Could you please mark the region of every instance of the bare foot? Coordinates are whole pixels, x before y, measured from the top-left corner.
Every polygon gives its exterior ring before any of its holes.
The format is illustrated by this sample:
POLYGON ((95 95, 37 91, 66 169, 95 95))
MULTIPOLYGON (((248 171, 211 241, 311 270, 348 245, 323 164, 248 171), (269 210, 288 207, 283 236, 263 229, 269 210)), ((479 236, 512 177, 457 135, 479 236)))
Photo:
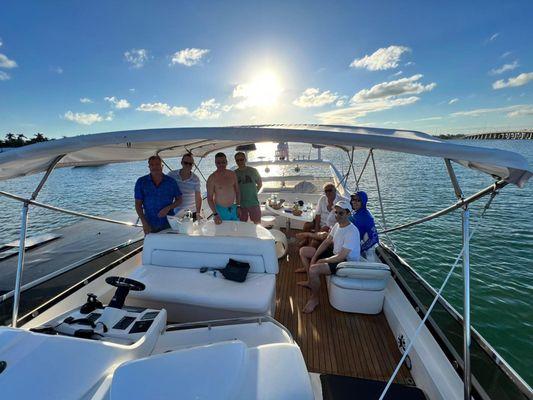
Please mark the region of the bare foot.
POLYGON ((299 268, 294 271, 297 273, 303 273, 307 272, 306 268, 302 267, 303 268, 299 268))
POLYGON ((301 282, 297 282, 297 285, 310 289, 309 282, 307 281, 299 281, 301 282))
POLYGON ((311 297, 308 301, 304 308, 303 312, 306 313, 312 313, 315 309, 318 306, 319 302, 318 298, 314 297, 311 297))

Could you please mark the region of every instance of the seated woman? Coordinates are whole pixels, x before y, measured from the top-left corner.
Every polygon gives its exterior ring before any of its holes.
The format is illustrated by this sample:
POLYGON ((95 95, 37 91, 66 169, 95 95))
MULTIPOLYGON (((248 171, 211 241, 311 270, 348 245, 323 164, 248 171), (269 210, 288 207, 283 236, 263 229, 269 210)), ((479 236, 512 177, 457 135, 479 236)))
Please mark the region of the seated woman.
POLYGON ((359 191, 352 195, 351 196, 351 205, 354 211, 350 217, 350 221, 356 226, 359 232, 361 240, 361 256, 370 262, 380 262, 375 252, 375 249, 379 243, 379 239, 373 216, 367 208, 366 209, 368 198, 367 193, 363 191, 359 191))

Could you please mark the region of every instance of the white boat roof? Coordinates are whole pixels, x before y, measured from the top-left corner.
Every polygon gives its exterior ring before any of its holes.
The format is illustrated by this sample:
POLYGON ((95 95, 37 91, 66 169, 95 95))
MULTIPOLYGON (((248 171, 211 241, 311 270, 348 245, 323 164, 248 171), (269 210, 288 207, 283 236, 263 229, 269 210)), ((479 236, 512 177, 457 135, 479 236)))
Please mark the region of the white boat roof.
POLYGON ((80 166, 98 163, 115 163, 145 160, 152 155, 159 154, 164 158, 180 156, 189 151, 201 157, 218 150, 238 145, 265 142, 296 142, 334 146, 349 150, 353 147, 360 149, 376 149, 449 159, 469 168, 481 171, 522 187, 532 175, 528 168, 527 160, 517 153, 496 149, 471 146, 444 141, 424 133, 413 131, 358 127, 319 125, 263 125, 257 126, 203 127, 164 128, 122 131, 76 136, 29 145, 0 153, 0 181, 45 171, 58 156, 64 155, 56 167, 80 166))

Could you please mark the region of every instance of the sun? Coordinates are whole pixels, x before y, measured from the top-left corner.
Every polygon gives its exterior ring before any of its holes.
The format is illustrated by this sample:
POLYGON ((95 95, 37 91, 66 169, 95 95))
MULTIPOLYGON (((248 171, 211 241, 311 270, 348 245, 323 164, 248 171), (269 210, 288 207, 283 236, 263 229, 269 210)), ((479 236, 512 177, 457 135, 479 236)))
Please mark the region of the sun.
POLYGON ((243 98, 243 106, 250 107, 270 108, 276 105, 283 90, 279 77, 274 71, 264 71, 263 72, 257 73, 250 82, 238 86, 235 90, 233 96, 243 98))

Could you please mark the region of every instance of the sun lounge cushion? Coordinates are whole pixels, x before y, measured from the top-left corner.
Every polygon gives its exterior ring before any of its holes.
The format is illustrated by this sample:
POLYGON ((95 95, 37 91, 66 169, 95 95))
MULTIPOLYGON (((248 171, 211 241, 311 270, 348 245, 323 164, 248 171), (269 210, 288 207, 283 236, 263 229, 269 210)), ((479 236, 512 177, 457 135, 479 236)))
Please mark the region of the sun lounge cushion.
POLYGON ((230 399, 250 399, 295 400, 313 399, 313 393, 305 364, 299 348, 293 344, 274 344, 248 348, 243 342, 235 340, 190 348, 167 353, 126 363, 115 370, 110 392, 110 400, 129 400, 154 398, 161 399, 179 398, 184 400, 193 399, 211 399, 215 400, 230 399))
POLYGON ((152 265, 146 266, 142 265, 130 277, 140 281, 146 285, 146 289, 141 292, 130 292, 130 296, 140 299, 147 299, 175 303, 187 304, 212 308, 255 313, 265 313, 270 309, 275 291, 275 274, 257 273, 249 273, 245 282, 239 283, 227 280, 219 272, 215 278, 213 272, 200 273, 198 269, 160 267, 152 265))

